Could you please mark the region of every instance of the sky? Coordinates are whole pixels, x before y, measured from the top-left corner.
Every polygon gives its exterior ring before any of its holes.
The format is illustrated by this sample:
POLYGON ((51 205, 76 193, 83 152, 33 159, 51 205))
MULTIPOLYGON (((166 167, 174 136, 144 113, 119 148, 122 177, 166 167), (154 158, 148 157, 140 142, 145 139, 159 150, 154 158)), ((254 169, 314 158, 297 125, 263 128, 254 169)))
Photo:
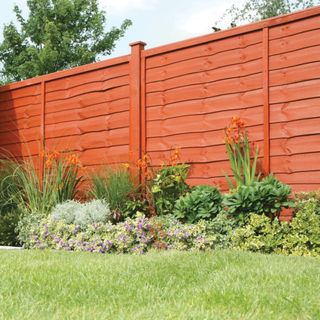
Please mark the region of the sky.
MULTIPOLYGON (((245 0, 99 0, 101 8, 107 12, 107 20, 106 31, 113 26, 120 26, 123 20, 127 18, 132 20, 133 24, 126 33, 126 35, 118 42, 115 50, 110 57, 113 57, 128 54, 130 51, 129 43, 141 40, 147 44, 146 48, 150 48, 206 34, 213 32, 211 28, 215 23, 232 4, 241 5, 245 0)), ((14 20, 13 5, 17 4, 26 12, 27 6, 26 4, 27 0, 0 0, 1 4, 0 19, 0 40, 2 40, 2 33, 3 25, 16 20, 14 20)), ((225 21, 219 25, 224 28, 228 27, 229 21, 225 21)))

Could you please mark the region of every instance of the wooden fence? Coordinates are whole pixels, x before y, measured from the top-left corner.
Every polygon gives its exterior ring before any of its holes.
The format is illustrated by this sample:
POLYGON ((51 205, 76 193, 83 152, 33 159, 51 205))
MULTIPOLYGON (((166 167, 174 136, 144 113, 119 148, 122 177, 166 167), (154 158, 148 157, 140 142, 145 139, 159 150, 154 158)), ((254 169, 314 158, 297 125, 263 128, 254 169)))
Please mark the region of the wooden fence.
POLYGON ((159 165, 173 147, 180 146, 182 150, 182 160, 192 164, 189 180, 190 184, 219 183, 225 188, 224 171, 230 171, 223 141, 223 130, 233 116, 237 115, 244 119, 251 136, 260 146, 260 159, 265 171, 272 171, 284 182, 289 183, 295 191, 316 189, 320 186, 320 6, 307 10, 151 49, 144 50, 144 42, 131 43, 131 55, 116 58, 11 84, 0 88, 0 147, 18 157, 32 156, 38 159, 43 149, 68 150, 78 153, 84 168, 94 170, 103 165, 138 160, 145 152, 150 155, 155 165, 159 165))

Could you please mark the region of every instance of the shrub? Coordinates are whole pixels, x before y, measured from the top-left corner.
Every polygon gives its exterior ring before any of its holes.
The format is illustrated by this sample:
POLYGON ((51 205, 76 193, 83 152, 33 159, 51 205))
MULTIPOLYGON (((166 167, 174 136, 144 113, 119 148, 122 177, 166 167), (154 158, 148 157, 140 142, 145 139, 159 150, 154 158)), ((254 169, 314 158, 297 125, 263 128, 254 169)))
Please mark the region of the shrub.
POLYGON ((223 203, 229 214, 236 216, 245 216, 250 213, 263 214, 271 218, 276 217, 284 206, 286 208, 294 204, 289 199, 291 192, 291 188, 287 185, 280 182, 273 176, 269 175, 261 181, 252 183, 251 185, 242 185, 237 190, 225 195, 223 203))
POLYGON ((163 168, 157 173, 155 177, 152 181, 151 190, 153 197, 153 201, 158 215, 172 214, 175 203, 181 195, 183 195, 190 190, 189 186, 187 185, 185 181, 188 175, 189 165, 183 164, 179 165, 169 166, 163 168))
POLYGON ((17 210, 17 204, 14 200, 14 194, 19 191, 19 189, 15 181, 14 177, 14 173, 18 166, 16 162, 8 160, 0 160, 0 214, 11 212, 17 210))
POLYGON ((318 204, 316 200, 311 198, 310 200, 304 200, 303 207, 300 207, 295 216, 292 220, 290 226, 290 232, 284 240, 283 244, 283 248, 284 252, 288 254, 299 255, 307 255, 316 256, 320 255, 320 216, 317 211, 317 206, 318 204))
POLYGON ((73 200, 67 200, 67 201, 56 205, 53 209, 51 213, 51 217, 55 220, 61 220, 65 222, 66 224, 70 224, 74 223, 76 215, 77 212, 81 209, 82 205, 80 202, 73 200))
POLYGON ((296 193, 294 196, 295 207, 296 211, 303 210, 304 210, 306 205, 308 205, 310 201, 313 201, 315 205, 314 207, 315 213, 320 215, 320 190, 317 191, 303 192, 296 193))
POLYGON ((58 204, 53 210, 50 216, 51 216, 53 220, 61 221, 66 224, 74 224, 84 226, 91 224, 98 223, 105 223, 112 220, 112 214, 110 210, 109 205, 103 200, 94 200, 82 204, 82 203, 75 201, 67 201, 61 204, 58 204))
POLYGON ((7 211, 9 212, 1 213, 0 218, 0 245, 11 246, 16 246, 19 244, 18 237, 18 233, 16 229, 20 218, 20 215, 18 211, 7 211))
POLYGON ((38 213, 29 213, 29 214, 22 216, 19 221, 17 225, 16 232, 18 233, 18 237, 17 237, 20 244, 22 244, 25 248, 29 248, 30 246, 31 237, 32 231, 34 228, 38 227, 40 223, 44 216, 38 213))
POLYGON ((46 248, 68 250, 97 252, 104 253, 125 253, 142 254, 152 249, 201 250, 212 248, 214 237, 209 234, 205 220, 193 225, 183 224, 170 216, 162 217, 154 217, 149 219, 143 216, 139 216, 134 219, 128 219, 115 225, 109 223, 105 224, 98 223, 85 226, 77 226, 73 224, 66 224, 61 220, 55 220, 50 217, 43 219, 38 226, 34 226, 29 244, 30 247, 42 249, 46 248))
POLYGON ((233 247, 239 249, 256 252, 267 253, 271 253, 276 252, 280 253, 282 250, 282 244, 289 231, 289 227, 287 223, 283 223, 279 222, 277 218, 272 220, 266 216, 262 215, 255 214, 251 214, 246 223, 241 227, 235 230, 231 237, 233 247))
POLYGON ((19 220, 20 214, 18 210, 17 204, 15 203, 13 195, 18 191, 15 186, 14 181, 13 174, 16 168, 16 164, 14 162, 6 160, 0 160, 0 245, 16 246, 18 243, 16 228, 19 220))
POLYGON ((104 172, 97 174, 92 175, 92 187, 91 194, 95 199, 99 199, 104 200, 110 205, 111 210, 115 212, 119 215, 124 212, 126 207, 126 203, 129 199, 129 195, 135 192, 135 187, 129 172, 126 168, 117 168, 107 167, 104 172))
POLYGON ((290 224, 283 222, 279 222, 277 218, 273 220, 263 215, 251 214, 245 224, 234 231, 231 237, 233 247, 244 250, 266 253, 278 253, 305 256, 320 256, 320 216, 315 212, 316 202, 311 198, 305 205, 303 209, 300 209, 292 220, 290 224))
POLYGON ((208 233, 213 235, 212 244, 214 248, 222 249, 230 247, 231 243, 231 237, 233 233, 239 226, 239 221, 233 217, 228 215, 224 212, 220 212, 215 218, 207 222, 207 227, 208 233))
POLYGON ((143 214, 146 216, 150 216, 150 209, 149 204, 147 200, 142 198, 141 199, 137 198, 133 198, 126 201, 124 209, 121 215, 125 218, 132 218, 136 217, 137 214, 143 214))
POLYGON ((216 187, 212 187, 204 185, 198 186, 192 189, 192 191, 187 193, 186 195, 182 195, 176 202, 173 212, 176 218, 192 223, 196 222, 202 219, 206 219, 206 220, 214 218, 221 210, 222 197, 219 191, 216 187))
POLYGON ((105 223, 112 220, 112 213, 109 206, 105 201, 101 200, 95 200, 88 202, 83 204, 82 203, 80 207, 75 213, 75 217, 74 222, 76 225, 85 226, 90 224, 101 223, 105 223))

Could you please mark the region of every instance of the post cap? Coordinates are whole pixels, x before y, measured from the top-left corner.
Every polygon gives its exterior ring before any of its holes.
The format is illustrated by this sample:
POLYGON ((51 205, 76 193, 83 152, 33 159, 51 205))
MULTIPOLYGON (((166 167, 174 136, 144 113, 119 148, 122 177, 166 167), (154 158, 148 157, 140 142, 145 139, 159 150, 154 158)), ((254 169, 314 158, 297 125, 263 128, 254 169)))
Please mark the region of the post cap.
POLYGON ((141 41, 136 41, 129 44, 131 47, 138 45, 140 45, 144 47, 146 44, 145 42, 141 41))

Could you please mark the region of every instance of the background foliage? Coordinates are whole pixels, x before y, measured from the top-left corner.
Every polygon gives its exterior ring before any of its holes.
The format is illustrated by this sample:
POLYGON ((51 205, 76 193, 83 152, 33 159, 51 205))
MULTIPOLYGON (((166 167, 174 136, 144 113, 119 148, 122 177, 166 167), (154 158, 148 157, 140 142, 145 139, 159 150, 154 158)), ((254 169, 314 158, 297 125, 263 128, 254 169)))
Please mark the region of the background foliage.
POLYGON ((111 53, 115 46, 117 40, 121 38, 131 24, 130 20, 124 20, 120 27, 113 27, 107 32, 105 31, 106 13, 98 8, 98 0, 28 0, 29 15, 26 19, 19 7, 15 5, 14 10, 18 23, 18 27, 13 23, 4 26, 3 40, 0 46, 0 60, 3 64, 2 73, 2 80, 6 82, 17 81, 97 61, 101 55, 107 55, 111 53))

